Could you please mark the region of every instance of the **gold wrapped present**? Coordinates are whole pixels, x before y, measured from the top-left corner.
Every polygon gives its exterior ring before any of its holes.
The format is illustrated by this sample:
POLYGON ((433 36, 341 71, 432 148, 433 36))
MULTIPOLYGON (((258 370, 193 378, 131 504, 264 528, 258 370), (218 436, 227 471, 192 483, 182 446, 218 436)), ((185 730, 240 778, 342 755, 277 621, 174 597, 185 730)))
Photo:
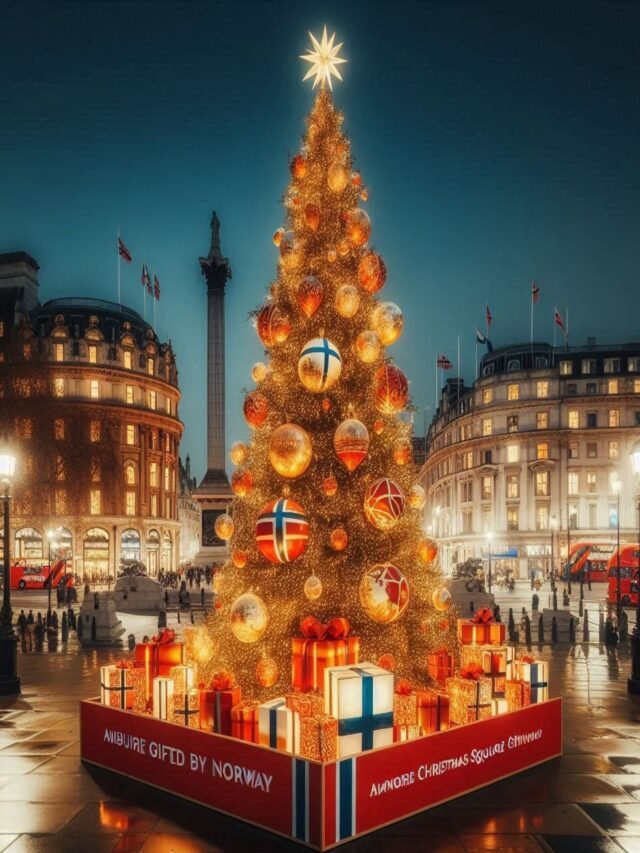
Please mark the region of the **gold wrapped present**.
POLYGON ((321 714, 310 716, 301 716, 300 721, 301 728, 300 733, 300 753, 301 757, 323 762, 332 761, 337 758, 337 745, 338 723, 337 719, 329 715, 321 714))
POLYGON ((195 687, 195 676, 194 667, 190 665, 180 665, 170 667, 169 676, 174 679, 174 689, 176 693, 183 693, 195 687))
POLYGON ((460 676, 447 679, 447 689, 450 699, 450 718, 452 722, 462 725, 491 717, 491 680, 483 676, 481 668, 466 668, 461 671, 460 676))
POLYGON ((199 712, 200 702, 200 695, 198 689, 193 689, 185 692, 175 692, 174 697, 173 722, 180 723, 188 727, 195 728, 200 728, 200 716, 199 712))
POLYGON ((311 716, 315 716, 324 714, 324 698, 322 694, 318 692, 304 692, 295 690, 285 695, 286 704, 289 709, 295 712, 299 713, 300 717, 311 716))
POLYGON ((402 742, 415 739, 421 736, 421 727, 418 725, 394 725, 394 742, 402 742))
POLYGON ((509 711, 513 711, 518 710, 531 704, 531 684, 527 681, 514 679, 506 681, 505 692, 505 697, 509 711))
POLYGON ((131 710, 140 713, 144 713, 146 709, 147 698, 146 693, 146 672, 144 668, 136 663, 123 660, 114 665, 101 666, 101 699, 103 703, 116 708, 131 710))
POLYGON ((394 726, 411 726, 417 724, 417 696, 410 683, 407 679, 400 679, 395 687, 394 698, 394 709, 393 714, 394 726))
POLYGON ((485 676, 492 680, 492 696, 503 698, 505 693, 505 687, 506 681, 514 677, 514 668, 515 650, 513 646, 461 646, 461 667, 478 666, 482 667, 485 676))

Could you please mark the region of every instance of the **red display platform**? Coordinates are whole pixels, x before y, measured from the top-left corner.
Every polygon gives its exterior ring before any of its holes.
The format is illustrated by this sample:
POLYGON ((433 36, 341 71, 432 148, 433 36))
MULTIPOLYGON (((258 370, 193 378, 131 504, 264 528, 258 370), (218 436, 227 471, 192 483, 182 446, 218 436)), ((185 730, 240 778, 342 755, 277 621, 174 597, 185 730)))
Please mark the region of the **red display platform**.
POLYGON ((119 773, 287 837, 318 850, 325 850, 561 755, 562 733, 562 699, 555 699, 500 716, 326 764, 318 763, 265 747, 104 706, 95 700, 81 702, 81 748, 83 761, 119 773))

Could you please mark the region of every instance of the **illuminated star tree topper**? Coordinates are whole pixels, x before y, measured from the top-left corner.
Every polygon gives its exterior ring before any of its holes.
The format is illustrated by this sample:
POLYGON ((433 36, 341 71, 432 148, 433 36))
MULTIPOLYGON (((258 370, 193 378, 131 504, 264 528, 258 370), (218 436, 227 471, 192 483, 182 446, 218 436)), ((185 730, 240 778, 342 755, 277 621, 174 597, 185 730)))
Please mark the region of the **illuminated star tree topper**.
POLYGON ((307 54, 299 56, 305 61, 309 62, 311 66, 303 79, 305 81, 314 76, 313 88, 320 84, 322 89, 326 85, 332 90, 332 75, 342 82, 342 78, 337 66, 348 61, 338 55, 344 43, 334 44, 335 32, 329 40, 326 25, 323 30, 322 40, 320 41, 309 31, 313 49, 309 48, 307 54))

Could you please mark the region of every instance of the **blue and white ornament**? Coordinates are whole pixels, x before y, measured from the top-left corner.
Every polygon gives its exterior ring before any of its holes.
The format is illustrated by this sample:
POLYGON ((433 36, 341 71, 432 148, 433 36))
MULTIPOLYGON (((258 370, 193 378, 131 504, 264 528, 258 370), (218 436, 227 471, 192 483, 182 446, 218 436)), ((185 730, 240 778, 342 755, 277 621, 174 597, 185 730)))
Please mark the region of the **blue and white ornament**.
POLYGON ((314 393, 324 392, 333 386, 340 378, 342 366, 342 359, 339 351, 333 342, 326 338, 314 338, 307 342, 300 352, 298 364, 298 373, 300 380, 306 389, 314 393))

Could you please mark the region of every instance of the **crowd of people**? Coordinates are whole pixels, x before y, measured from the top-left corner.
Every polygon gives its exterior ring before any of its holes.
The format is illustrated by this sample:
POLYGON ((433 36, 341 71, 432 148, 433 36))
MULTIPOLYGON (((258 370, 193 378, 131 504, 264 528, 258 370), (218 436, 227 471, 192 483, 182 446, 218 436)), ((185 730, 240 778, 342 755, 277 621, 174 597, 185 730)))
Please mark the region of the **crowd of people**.
POLYGON ((16 620, 17 631, 23 653, 43 651, 45 638, 49 647, 56 646, 59 636, 63 642, 67 642, 70 630, 77 631, 77 617, 71 604, 63 611, 60 619, 57 610, 49 608, 44 618, 39 610, 36 616, 30 608, 27 614, 22 608, 16 620))

